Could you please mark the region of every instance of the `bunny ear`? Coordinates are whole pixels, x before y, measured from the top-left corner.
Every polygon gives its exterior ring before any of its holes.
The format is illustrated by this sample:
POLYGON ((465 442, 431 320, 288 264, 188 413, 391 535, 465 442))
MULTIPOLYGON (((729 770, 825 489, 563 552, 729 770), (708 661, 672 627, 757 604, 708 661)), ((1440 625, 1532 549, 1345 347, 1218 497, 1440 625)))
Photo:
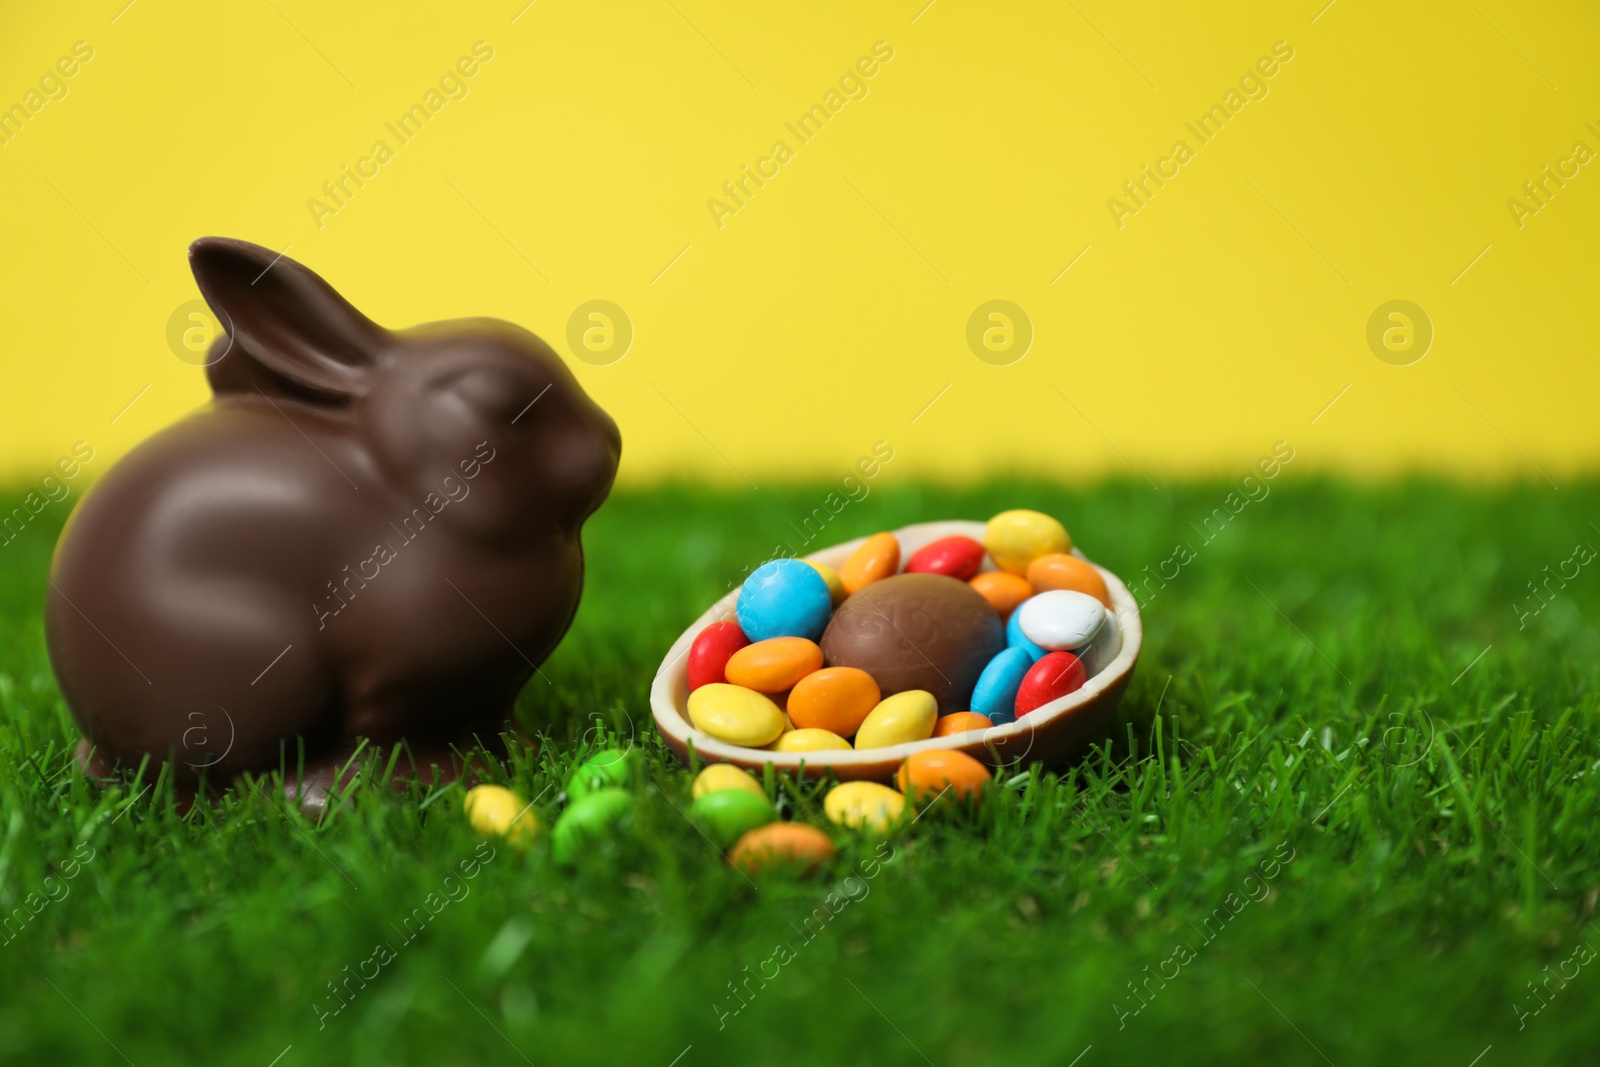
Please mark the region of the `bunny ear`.
POLYGON ((366 392, 369 368, 384 344, 385 331, 355 309, 318 275, 293 260, 258 245, 233 239, 206 236, 190 245, 190 263, 201 293, 230 335, 223 355, 208 367, 208 376, 216 393, 262 388, 270 392, 307 392, 340 402, 366 392))

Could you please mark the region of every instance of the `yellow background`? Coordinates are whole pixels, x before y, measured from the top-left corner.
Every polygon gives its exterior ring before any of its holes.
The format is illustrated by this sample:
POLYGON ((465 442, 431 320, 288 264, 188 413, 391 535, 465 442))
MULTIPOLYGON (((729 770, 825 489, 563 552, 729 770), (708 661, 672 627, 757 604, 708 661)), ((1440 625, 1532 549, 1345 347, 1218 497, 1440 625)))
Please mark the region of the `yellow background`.
POLYGON ((8 5, 0 19, 0 105, 15 102, 80 38, 96 55, 0 154, 3 466, 12 477, 39 475, 78 438, 99 450, 94 469, 207 400, 201 372, 168 349, 168 317, 196 295, 183 252, 198 234, 234 235, 289 251, 385 325, 490 313, 545 335, 623 428, 625 481, 680 475, 722 481, 839 473, 880 439, 895 445, 895 475, 1037 470, 1064 477, 1237 472, 1286 439, 1303 465, 1377 474, 1409 467, 1559 481, 1600 458, 1595 331, 1600 162, 1591 163, 1519 230, 1505 202, 1581 139, 1600 151, 1600 13, 1593 4, 1456 0, 1404 5, 1351 0, 1198 5, 904 3, 776 5, 705 0, 329 5, 300 0, 245 0, 224 4, 107 0, 91 4, 8 5), (1430 353, 1410 367, 1381 363, 1364 341, 1370 312, 1395 297, 1421 304, 1437 331, 1430 353), (1010 367, 980 363, 964 341, 973 308, 996 297, 1023 306, 1036 329, 1032 351, 1010 367), (564 338, 572 309, 596 297, 622 305, 636 330, 631 351, 609 367, 575 361, 564 338), (384 130, 480 39, 495 54, 412 143, 401 146, 384 130), (1281 39, 1296 53, 1212 143, 1201 147, 1185 129, 1281 39), (810 145, 784 130, 881 39, 895 54, 810 145), (1181 137, 1197 156, 1119 231, 1106 202, 1181 137), (382 137, 396 156, 319 230, 306 202, 382 137), (781 138, 796 156, 719 230, 706 203, 781 138))

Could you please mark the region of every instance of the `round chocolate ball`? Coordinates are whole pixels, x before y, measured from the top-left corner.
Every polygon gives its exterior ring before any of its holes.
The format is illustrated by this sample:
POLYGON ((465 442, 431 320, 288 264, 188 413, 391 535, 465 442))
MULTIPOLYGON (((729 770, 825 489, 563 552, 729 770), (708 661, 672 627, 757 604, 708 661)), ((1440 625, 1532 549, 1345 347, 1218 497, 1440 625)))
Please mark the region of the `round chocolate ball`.
POLYGON ((934 694, 941 714, 966 710, 975 684, 985 665, 1006 646, 1004 628, 990 603, 968 584, 941 574, 901 574, 869 584, 840 604, 819 641, 827 665, 856 667, 872 675, 885 697, 907 690, 920 689, 934 694))

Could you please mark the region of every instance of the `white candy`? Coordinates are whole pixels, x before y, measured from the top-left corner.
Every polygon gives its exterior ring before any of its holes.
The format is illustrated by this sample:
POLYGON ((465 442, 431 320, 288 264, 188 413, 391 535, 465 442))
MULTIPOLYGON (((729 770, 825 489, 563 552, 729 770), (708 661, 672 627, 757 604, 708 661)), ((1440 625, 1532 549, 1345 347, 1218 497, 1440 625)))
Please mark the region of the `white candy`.
POLYGON ((1073 650, 1089 644, 1103 627, 1108 614, 1100 600, 1087 594, 1071 590, 1052 590, 1032 597, 1019 607, 1019 626, 1024 636, 1038 646, 1050 651, 1073 650))
POLYGON ((1120 623, 1115 613, 1107 610, 1104 623, 1087 646, 1073 650, 1082 662, 1088 676, 1096 675, 1114 660, 1120 651, 1121 643, 1120 623))

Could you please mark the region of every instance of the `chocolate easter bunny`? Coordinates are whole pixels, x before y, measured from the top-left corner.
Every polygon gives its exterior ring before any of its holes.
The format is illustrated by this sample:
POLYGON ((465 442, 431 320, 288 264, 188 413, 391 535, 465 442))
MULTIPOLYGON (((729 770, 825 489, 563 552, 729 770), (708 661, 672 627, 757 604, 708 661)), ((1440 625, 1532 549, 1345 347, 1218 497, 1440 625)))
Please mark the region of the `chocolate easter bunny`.
POLYGON ((309 269, 268 249, 236 239, 202 238, 190 247, 198 287, 224 327, 207 366, 215 402, 141 443, 89 490, 66 526, 54 557, 46 607, 46 642, 60 686, 100 770, 170 759, 178 786, 286 765, 292 777, 302 750, 309 777, 322 779, 365 738, 381 746, 405 741, 419 768, 450 762, 450 746, 494 739, 507 727, 516 694, 562 637, 577 611, 584 576, 580 529, 610 490, 620 456, 620 432, 543 340, 505 321, 472 318, 391 331, 366 318, 309 269))

